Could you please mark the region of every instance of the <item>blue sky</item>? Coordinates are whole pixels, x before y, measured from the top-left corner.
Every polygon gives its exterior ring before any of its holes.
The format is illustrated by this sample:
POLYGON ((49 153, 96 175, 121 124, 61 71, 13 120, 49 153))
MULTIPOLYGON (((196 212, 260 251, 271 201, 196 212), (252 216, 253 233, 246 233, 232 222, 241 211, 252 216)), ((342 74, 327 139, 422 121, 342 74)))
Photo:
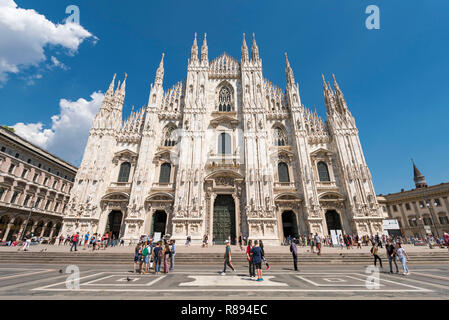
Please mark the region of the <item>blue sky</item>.
MULTIPOLYGON (((360 138, 373 178, 376 192, 382 194, 413 188, 411 157, 426 177, 429 185, 449 181, 449 141, 448 137, 449 95, 449 18, 449 1, 445 0, 370 0, 263 1, 259 0, 138 1, 97 0, 48 1, 15 0, 18 6, 25 9, 33 9, 55 24, 60 23, 67 17, 65 10, 68 5, 76 5, 80 8, 81 26, 99 40, 86 39, 72 52, 60 45, 50 44, 43 47, 46 61, 23 67, 17 73, 10 73, 0 89, 1 124, 12 125, 21 122, 26 124, 41 122, 47 130, 52 124, 51 116, 60 114, 61 100, 78 103, 80 98, 89 100, 93 92, 105 91, 115 71, 120 79, 128 72, 127 91, 124 114, 128 114, 132 105, 140 107, 147 103, 149 91, 162 52, 165 52, 165 89, 186 76, 186 65, 194 32, 198 32, 200 46, 203 32, 207 32, 210 60, 225 51, 240 60, 241 33, 246 32, 248 40, 254 31, 263 63, 264 76, 280 87, 285 87, 285 71, 284 52, 288 52, 289 59, 300 87, 302 102, 309 108, 316 106, 319 113, 325 117, 321 78, 323 72, 328 80, 335 74, 360 131, 360 138), (365 28, 366 6, 376 4, 380 8, 381 30, 369 30, 365 28), (53 55, 64 67, 51 67, 50 59, 53 55)), ((71 154, 67 147, 51 150, 78 165, 82 154, 71 154)), ((17 55, 24 54, 24 50, 17 49, 17 55)))

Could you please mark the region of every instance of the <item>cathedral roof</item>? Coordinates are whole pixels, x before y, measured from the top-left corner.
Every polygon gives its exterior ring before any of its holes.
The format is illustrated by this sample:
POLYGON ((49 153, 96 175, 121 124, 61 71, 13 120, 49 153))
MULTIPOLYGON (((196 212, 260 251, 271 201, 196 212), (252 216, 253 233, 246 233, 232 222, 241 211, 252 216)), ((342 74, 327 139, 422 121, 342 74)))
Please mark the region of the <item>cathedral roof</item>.
POLYGON ((209 77, 239 77, 240 73, 240 65, 238 61, 224 52, 223 54, 216 58, 210 63, 209 68, 209 77))

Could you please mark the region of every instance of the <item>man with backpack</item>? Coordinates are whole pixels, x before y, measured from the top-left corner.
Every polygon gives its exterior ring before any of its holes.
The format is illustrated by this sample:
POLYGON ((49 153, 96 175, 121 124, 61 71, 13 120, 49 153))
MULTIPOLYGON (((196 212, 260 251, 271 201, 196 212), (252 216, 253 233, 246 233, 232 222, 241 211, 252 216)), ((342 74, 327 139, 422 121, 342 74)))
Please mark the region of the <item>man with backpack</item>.
POLYGON ((297 262, 297 247, 295 241, 296 239, 294 238, 290 243, 290 252, 292 253, 294 268, 295 271, 298 271, 297 262))
POLYGON ((142 248, 141 258, 142 262, 141 273, 146 274, 148 274, 149 256, 149 246, 146 245, 146 242, 144 242, 142 248))
POLYGON ((171 249, 170 264, 169 271, 173 271, 174 269, 174 261, 176 253, 176 246, 175 241, 174 239, 170 241, 170 251, 171 249))

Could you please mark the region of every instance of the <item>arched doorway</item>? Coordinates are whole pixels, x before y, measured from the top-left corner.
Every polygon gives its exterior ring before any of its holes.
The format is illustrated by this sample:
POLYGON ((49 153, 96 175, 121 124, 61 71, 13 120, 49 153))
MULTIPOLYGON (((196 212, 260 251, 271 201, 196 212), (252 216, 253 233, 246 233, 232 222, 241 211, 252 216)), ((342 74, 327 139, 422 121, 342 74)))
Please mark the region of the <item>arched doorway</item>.
POLYGON ((61 230, 62 225, 59 221, 56 225, 54 235, 58 236, 61 230))
POLYGON ((166 212, 162 210, 157 210, 153 215, 151 233, 153 236, 155 232, 160 232, 162 238, 165 234, 166 226, 167 216, 166 212))
POLYGON ((299 236, 298 230, 297 219, 295 214, 293 211, 289 210, 290 211, 284 211, 282 214, 282 222, 284 237, 286 238, 289 236, 297 239, 299 236))
POLYGON ((51 232, 51 230, 53 226, 53 222, 49 221, 51 222, 48 222, 44 232, 43 237, 49 237, 51 232))
POLYGON ((9 216, 5 215, 0 218, 0 240, 1 242, 4 236, 4 232, 5 234, 10 218, 9 220, 9 216))
POLYGON ((12 240, 15 235, 16 239, 16 241, 19 237, 18 233, 20 230, 23 220, 20 218, 15 218, 14 221, 13 225, 9 231, 6 241, 12 240))
POLYGON ((218 195, 215 200, 214 204, 213 225, 213 235, 216 241, 216 244, 224 244, 226 240, 230 237, 231 241, 231 244, 235 244, 236 231, 235 218, 235 205, 233 197, 230 195, 218 195))
POLYGON ((40 220, 42 221, 39 221, 33 233, 35 235, 33 236, 39 237, 42 231, 42 229, 44 225, 44 221, 40 220))
POLYGON ((342 230, 342 226, 340 217, 336 210, 328 210, 325 215, 327 227, 328 229, 328 234, 331 234, 331 230, 342 230))
POLYGON ((105 229, 105 233, 111 233, 111 237, 114 237, 115 239, 119 239, 121 230, 122 220, 123 215, 121 211, 117 211, 115 210, 110 212, 107 220, 107 224, 105 229))

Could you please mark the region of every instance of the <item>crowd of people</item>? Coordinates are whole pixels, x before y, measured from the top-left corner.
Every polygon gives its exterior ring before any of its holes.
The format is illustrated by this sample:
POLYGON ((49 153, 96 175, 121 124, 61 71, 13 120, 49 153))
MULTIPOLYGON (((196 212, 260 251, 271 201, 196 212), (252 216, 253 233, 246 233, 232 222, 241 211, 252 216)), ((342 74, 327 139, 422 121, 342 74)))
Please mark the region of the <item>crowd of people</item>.
POLYGON ((161 272, 161 266, 163 266, 163 273, 168 273, 174 270, 174 266, 176 251, 176 241, 166 239, 155 242, 153 238, 148 237, 142 240, 136 245, 134 253, 134 260, 133 273, 149 274, 152 268, 155 275, 162 273, 161 272))
POLYGON ((79 232, 76 233, 71 235, 60 235, 58 245, 70 245, 70 251, 78 251, 78 247, 82 247, 84 250, 92 248, 92 251, 103 249, 104 250, 109 247, 122 246, 124 245, 124 239, 119 239, 111 232, 106 232, 102 235, 98 233, 91 234, 90 232, 85 233, 81 236, 79 232))

